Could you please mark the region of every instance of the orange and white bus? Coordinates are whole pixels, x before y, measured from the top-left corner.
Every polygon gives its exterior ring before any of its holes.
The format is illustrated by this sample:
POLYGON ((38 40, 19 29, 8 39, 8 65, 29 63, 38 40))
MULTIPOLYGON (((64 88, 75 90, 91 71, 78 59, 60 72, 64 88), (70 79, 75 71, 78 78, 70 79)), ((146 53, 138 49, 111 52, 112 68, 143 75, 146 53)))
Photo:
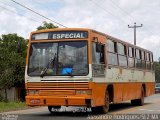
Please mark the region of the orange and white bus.
POLYGON ((91 108, 95 112, 107 113, 109 109, 109 103, 118 103, 130 100, 133 105, 144 105, 144 98, 155 93, 154 89, 155 85, 155 74, 153 66, 153 56, 152 52, 142 48, 123 41, 113 37, 106 34, 101 33, 91 29, 79 28, 57 28, 55 29, 41 30, 39 31, 31 32, 30 39, 28 45, 28 49, 26 63, 25 82, 27 94, 26 99, 26 104, 30 106, 48 106, 49 111, 52 113, 54 108, 58 109, 62 106, 82 106, 91 108))

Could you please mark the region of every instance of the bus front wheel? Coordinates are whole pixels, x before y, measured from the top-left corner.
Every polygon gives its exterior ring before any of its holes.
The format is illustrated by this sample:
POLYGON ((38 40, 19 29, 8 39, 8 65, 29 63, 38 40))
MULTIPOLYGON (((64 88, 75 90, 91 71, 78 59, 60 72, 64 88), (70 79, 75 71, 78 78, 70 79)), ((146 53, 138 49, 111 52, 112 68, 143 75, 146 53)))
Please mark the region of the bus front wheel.
POLYGON ((104 114, 108 112, 109 110, 109 95, 108 91, 106 91, 105 98, 104 102, 105 100, 105 102, 103 106, 93 107, 91 108, 93 113, 104 113, 104 114))

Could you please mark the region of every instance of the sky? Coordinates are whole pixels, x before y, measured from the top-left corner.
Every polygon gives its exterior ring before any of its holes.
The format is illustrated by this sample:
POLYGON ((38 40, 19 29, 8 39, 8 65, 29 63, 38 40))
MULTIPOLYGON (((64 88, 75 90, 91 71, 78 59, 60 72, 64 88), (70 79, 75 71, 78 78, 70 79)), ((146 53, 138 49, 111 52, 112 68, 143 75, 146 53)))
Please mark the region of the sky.
MULTIPOLYGON (((153 52, 154 56, 154 60, 157 61, 160 56, 160 11, 160 0, 100 0, 14 0, 20 3, 51 19, 70 28, 90 28, 107 34, 120 39, 127 42, 132 43, 134 38, 133 33, 133 29, 129 28, 128 29, 128 25, 133 26, 135 21, 139 25, 143 24, 143 27, 137 28, 137 45, 141 47, 149 50, 153 52)), ((38 26, 42 25, 42 21, 52 22, 39 16, 16 4, 10 0, 0 0, 0 35, 5 34, 12 33, 16 33, 24 38, 28 39, 31 31, 35 31, 38 26)), ((56 25, 58 24, 52 23, 56 25)))

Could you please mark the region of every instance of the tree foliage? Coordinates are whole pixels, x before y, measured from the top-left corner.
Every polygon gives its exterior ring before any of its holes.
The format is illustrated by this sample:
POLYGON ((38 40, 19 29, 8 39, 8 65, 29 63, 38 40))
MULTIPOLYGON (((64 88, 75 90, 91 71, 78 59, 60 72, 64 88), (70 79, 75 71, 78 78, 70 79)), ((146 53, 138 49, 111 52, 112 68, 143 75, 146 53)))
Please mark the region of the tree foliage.
POLYGON ((59 27, 51 23, 46 23, 48 22, 44 21, 42 26, 37 27, 37 30, 50 29, 58 28, 59 27))
POLYGON ((155 69, 155 78, 156 82, 160 82, 160 62, 156 62, 154 63, 155 69))
POLYGON ((16 35, 18 34, 10 34, 6 35, 2 35, 2 37, 0 39, 0 90, 5 89, 7 89, 11 87, 16 85, 16 84, 20 82, 24 82, 25 64, 26 55, 27 41, 23 38, 16 35), (18 48, 20 49, 17 49, 18 48))

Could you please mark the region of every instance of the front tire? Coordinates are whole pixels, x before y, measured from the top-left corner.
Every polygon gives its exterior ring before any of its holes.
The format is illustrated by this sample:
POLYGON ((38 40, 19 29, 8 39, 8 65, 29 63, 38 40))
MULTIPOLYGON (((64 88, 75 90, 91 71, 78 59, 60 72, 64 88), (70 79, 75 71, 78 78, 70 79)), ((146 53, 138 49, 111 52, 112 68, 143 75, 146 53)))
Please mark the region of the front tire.
POLYGON ((108 91, 106 91, 105 98, 104 102, 105 100, 105 104, 103 106, 93 107, 91 108, 93 113, 103 113, 104 114, 108 112, 109 110, 109 95, 108 91))

